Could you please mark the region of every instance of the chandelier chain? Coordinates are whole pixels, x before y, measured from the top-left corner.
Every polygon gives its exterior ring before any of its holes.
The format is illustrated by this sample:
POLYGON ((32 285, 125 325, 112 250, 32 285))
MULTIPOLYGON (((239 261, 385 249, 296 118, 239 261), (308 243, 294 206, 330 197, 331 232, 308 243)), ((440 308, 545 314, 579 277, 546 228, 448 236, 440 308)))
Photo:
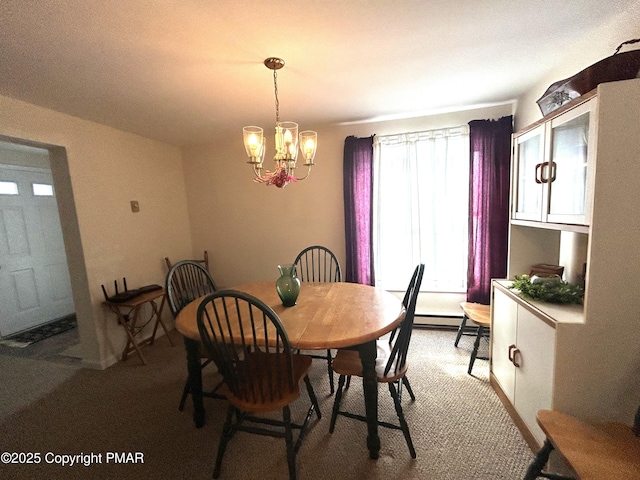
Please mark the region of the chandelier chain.
POLYGON ((276 116, 276 123, 278 124, 280 123, 279 108, 278 90, 277 81, 277 71, 273 69, 274 83, 275 102, 276 116))

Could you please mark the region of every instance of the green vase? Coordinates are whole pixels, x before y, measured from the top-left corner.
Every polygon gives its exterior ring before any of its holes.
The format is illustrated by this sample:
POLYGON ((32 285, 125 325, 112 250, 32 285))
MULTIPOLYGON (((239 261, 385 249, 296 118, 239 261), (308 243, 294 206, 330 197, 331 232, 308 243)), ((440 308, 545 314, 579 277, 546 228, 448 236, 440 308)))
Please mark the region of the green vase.
POLYGON ((295 305, 300 289, 300 281, 296 275, 295 266, 291 264, 286 265, 277 265, 280 272, 280 276, 276 282, 276 289, 279 296, 282 301, 283 306, 288 307, 295 305))

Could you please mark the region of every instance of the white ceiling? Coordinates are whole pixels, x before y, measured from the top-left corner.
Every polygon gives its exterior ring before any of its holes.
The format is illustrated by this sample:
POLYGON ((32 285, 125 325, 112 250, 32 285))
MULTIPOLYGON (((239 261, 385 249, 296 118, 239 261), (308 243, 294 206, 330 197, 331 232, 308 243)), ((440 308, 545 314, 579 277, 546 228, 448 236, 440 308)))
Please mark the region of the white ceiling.
MULTIPOLYGON (((611 19, 637 4, 639 0, 471 0, 38 0, 1 0, 0 5, 0 94, 178 145, 210 142, 215 133, 239 134, 245 124, 272 125, 275 117, 272 73, 261 62, 270 55, 283 58, 287 64, 278 74, 281 119, 298 121, 302 129, 328 124, 367 121, 378 118, 422 115, 444 110, 511 101, 533 86, 546 73, 558 67, 568 53, 567 48, 585 35, 607 25, 611 19)), ((611 52, 625 39, 610 31, 611 52)))

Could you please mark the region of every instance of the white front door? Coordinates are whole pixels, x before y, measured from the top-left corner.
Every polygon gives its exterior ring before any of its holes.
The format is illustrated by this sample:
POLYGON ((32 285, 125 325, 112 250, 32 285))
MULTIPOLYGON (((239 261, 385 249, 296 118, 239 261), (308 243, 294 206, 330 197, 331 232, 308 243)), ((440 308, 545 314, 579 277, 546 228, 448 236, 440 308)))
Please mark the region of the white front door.
POLYGON ((52 176, 49 169, 0 165, 0 338, 59 318, 74 312, 74 306, 67 262, 52 176))

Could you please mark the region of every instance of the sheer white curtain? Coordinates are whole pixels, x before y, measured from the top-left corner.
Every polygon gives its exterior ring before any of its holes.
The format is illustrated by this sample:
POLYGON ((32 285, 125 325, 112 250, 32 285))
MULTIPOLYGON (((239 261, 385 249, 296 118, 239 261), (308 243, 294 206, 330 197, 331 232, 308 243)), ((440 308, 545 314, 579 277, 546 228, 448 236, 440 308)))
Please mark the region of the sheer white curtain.
POLYGON ((373 205, 374 253, 376 285, 388 290, 404 291, 417 263, 425 263, 425 270, 421 291, 461 292, 466 290, 469 175, 469 127, 465 125, 456 128, 374 137, 374 184, 373 205))

